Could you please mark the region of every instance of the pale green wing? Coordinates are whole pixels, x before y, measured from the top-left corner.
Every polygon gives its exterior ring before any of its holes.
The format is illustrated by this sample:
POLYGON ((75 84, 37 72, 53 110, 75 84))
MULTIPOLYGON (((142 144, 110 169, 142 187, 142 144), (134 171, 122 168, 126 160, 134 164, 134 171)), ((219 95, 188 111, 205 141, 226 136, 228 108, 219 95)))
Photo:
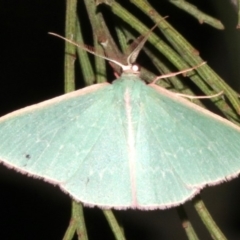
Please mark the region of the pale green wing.
POLYGON ((116 99, 112 85, 108 84, 99 84, 94 86, 70 93, 30 107, 14 112, 0 119, 0 159, 4 164, 21 172, 37 177, 39 177, 54 184, 58 185, 76 199, 90 205, 96 205, 108 207, 113 206, 117 208, 128 207, 131 205, 132 197, 131 192, 128 159, 126 135, 123 128, 121 107, 116 99))
POLYGON ((164 208, 173 206, 182 203, 196 194, 206 185, 213 185, 238 175, 240 171, 240 128, 228 121, 180 97, 175 94, 156 86, 149 85, 141 88, 141 99, 138 120, 138 127, 136 133, 136 155, 137 163, 136 170, 137 174, 136 181, 136 193, 138 201, 138 207, 143 208, 164 208))
POLYGON ((181 98, 170 92, 158 87, 147 86, 136 77, 125 77, 111 85, 101 84, 68 94, 10 114, 0 119, 0 158, 5 164, 18 170, 51 182, 58 185, 77 200, 89 205, 96 205, 104 207, 124 208, 128 207, 144 209, 165 208, 182 203, 197 193, 207 184, 214 184, 237 175, 240 168, 240 151, 238 147, 240 140, 240 129, 233 124, 181 98))

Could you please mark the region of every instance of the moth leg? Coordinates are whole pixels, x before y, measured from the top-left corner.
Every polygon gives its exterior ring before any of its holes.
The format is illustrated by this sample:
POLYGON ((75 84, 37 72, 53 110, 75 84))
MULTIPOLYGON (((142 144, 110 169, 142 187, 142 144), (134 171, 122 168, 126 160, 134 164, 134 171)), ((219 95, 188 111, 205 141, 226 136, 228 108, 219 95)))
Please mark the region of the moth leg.
POLYGON ((195 96, 178 93, 175 93, 176 95, 182 97, 187 98, 191 100, 196 99, 209 99, 213 98, 218 97, 224 94, 224 93, 223 91, 219 91, 221 92, 212 95, 204 96, 195 96))
POLYGON ((152 84, 156 84, 156 83, 159 79, 172 77, 177 75, 185 73, 193 70, 205 64, 206 64, 206 62, 202 62, 202 63, 194 67, 182 70, 177 72, 165 74, 157 77, 153 80, 154 81, 150 83, 152 84))

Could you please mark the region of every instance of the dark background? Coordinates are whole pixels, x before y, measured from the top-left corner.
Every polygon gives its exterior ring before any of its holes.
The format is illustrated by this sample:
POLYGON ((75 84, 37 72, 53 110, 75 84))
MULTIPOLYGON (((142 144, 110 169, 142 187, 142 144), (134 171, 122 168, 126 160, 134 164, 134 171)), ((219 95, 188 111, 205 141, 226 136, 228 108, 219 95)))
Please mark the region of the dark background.
MULTIPOLYGON (((24 0, 20 1, 12 0, 0 0, 1 55, 0 76, 0 116, 14 110, 63 94, 63 72, 64 42, 46 33, 50 31, 64 35, 65 1, 41 0, 24 0)), ((57 188, 39 180, 29 178, 6 168, 0 164, 0 239, 62 239, 70 218, 71 204, 71 199, 57 188)), ((208 0, 190 1, 204 11, 220 19, 226 27, 224 31, 217 30, 205 24, 200 25, 197 20, 172 5, 166 0, 151 0, 150 3, 163 15, 170 15, 169 22, 197 49, 204 60, 238 92, 240 87, 239 80, 240 75, 239 60, 239 31, 236 30, 237 16, 229 0, 208 0)), ((175 209, 161 211, 118 211, 117 213, 125 227, 126 235, 128 240, 143 239, 153 240, 158 239, 187 239, 177 215, 175 209)), ((229 239, 240 239, 240 193, 240 179, 236 179, 230 182, 204 190, 202 195, 206 204, 217 223, 229 239)), ((85 208, 85 212, 89 239, 114 239, 101 211, 97 209, 85 208)), ((190 203, 186 203, 186 209, 201 239, 211 239, 199 219, 190 203)), ((85 13, 84 6, 80 2, 79 12, 83 17, 85 13)), ((89 36, 90 31, 87 22, 84 31, 89 36)), ((91 39, 86 38, 87 43, 91 45, 91 39)), ((125 4, 131 4, 126 1, 121 1, 125 4)), ((136 8, 132 7, 133 13, 136 8)))

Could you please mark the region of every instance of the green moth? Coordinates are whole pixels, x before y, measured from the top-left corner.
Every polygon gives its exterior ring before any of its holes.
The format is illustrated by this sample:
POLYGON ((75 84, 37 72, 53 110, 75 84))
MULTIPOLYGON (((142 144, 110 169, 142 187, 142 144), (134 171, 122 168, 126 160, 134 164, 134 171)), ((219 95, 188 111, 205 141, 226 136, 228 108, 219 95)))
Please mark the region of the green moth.
POLYGON ((132 65, 145 40, 139 44, 128 58, 126 66, 111 59, 106 59, 120 65, 123 70, 123 74, 111 84, 103 83, 84 88, 14 112, 0 118, 0 161, 7 166, 28 175, 42 179, 58 186, 76 200, 90 206, 119 209, 134 208, 145 210, 152 209, 162 209, 178 205, 191 198, 207 185, 213 185, 237 176, 240 170, 240 128, 226 120, 153 83, 148 85, 139 78, 139 71, 132 65))

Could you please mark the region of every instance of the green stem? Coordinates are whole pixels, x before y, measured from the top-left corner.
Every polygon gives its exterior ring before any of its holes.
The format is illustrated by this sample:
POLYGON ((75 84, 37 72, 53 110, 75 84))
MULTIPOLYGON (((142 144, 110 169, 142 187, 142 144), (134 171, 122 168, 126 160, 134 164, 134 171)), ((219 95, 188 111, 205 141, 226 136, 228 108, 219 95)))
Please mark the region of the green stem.
POLYGON ((77 222, 74 216, 73 210, 74 212, 73 204, 73 200, 72 202, 72 207, 71 216, 68 228, 67 229, 63 238, 63 240, 72 240, 74 236, 75 232, 77 228, 77 222))
MULTIPOLYGON (((74 63, 76 58, 75 53, 76 55, 76 47, 72 44, 65 42, 65 72, 64 70, 65 76, 65 93, 70 92, 75 90, 75 78, 74 63)), ((77 20, 76 10, 77 8, 77 0, 67 0, 66 3, 66 10, 65 31, 65 37, 69 39, 74 40, 76 31, 75 29, 77 20)))
MULTIPOLYGON (((99 44, 99 39, 104 39, 104 35, 102 35, 103 30, 104 31, 101 26, 99 19, 99 12, 96 16, 97 10, 95 0, 84 0, 85 4, 88 14, 92 28, 94 45, 95 51, 102 55, 104 55, 103 49, 102 48, 99 44)), ((106 61, 103 59, 97 56, 94 57, 95 61, 96 79, 97 84, 98 83, 105 82, 106 80, 106 61)))
POLYGON ((126 54, 126 51, 128 47, 126 34, 125 33, 124 28, 123 28, 118 24, 115 28, 118 38, 118 41, 120 45, 121 49, 124 54, 126 54))
MULTIPOLYGON (((94 73, 91 62, 90 61, 88 53, 84 50, 80 48, 77 48, 77 51, 80 64, 80 69, 81 69, 85 84, 88 85, 89 85, 93 84, 95 79, 94 74, 94 73)), ((81 28, 81 24, 79 20, 77 21, 76 34, 76 42, 83 43, 83 38, 81 28)))
POLYGON ((121 229, 121 228, 118 223, 112 211, 110 210, 103 210, 103 212, 111 228, 116 240, 125 240, 125 238, 122 230, 121 229))
POLYGON ((206 14, 199 10, 198 9, 197 7, 192 4, 191 4, 184 0, 170 0, 170 2, 179 8, 187 12, 194 17, 201 23, 199 24, 206 23, 210 25, 215 28, 222 30, 224 29, 224 28, 223 24, 219 20, 212 17, 206 14))
POLYGON ((193 203, 196 210, 202 221, 206 227, 210 234, 214 240, 227 240, 227 239, 216 224, 215 222, 208 211, 204 203, 201 199, 199 195, 193 199, 193 203))
POLYGON ((87 232, 85 224, 84 217, 83 207, 81 203, 78 203, 74 201, 72 203, 73 215, 75 220, 76 218, 77 226, 77 231, 78 239, 81 240, 88 240, 87 232))
POLYGON ((179 216, 182 223, 182 227, 183 227, 189 240, 199 240, 198 236, 197 235, 194 230, 192 225, 188 218, 183 206, 179 206, 178 208, 177 206, 177 211, 179 216))
MULTIPOLYGON (((95 48, 98 53, 102 55, 105 55, 112 59, 118 60, 118 61, 122 62, 124 58, 124 55, 119 51, 118 47, 113 39, 111 34, 110 33, 102 15, 101 12, 95 13, 97 12, 95 4, 95 0, 94 0, 94 4, 89 0, 85 0, 86 7, 90 17, 90 21, 93 29, 94 37, 95 48), (104 48, 104 52, 103 54, 103 50, 104 48)), ((98 78, 97 82, 101 82, 106 81, 106 70, 105 68, 106 62, 103 58, 95 57, 96 69, 98 78), (103 64, 104 66, 104 72, 103 69, 103 64)), ((119 66, 112 63, 109 64, 113 67, 114 71, 120 74, 121 70, 119 66)))
POLYGON ((83 212, 83 208, 81 203, 78 203, 73 200, 72 202, 72 206, 71 217, 68 228, 67 229, 63 238, 63 240, 72 240, 74 236, 75 232, 77 232, 78 238, 80 240, 88 240, 87 233, 85 225, 84 217, 83 212))

